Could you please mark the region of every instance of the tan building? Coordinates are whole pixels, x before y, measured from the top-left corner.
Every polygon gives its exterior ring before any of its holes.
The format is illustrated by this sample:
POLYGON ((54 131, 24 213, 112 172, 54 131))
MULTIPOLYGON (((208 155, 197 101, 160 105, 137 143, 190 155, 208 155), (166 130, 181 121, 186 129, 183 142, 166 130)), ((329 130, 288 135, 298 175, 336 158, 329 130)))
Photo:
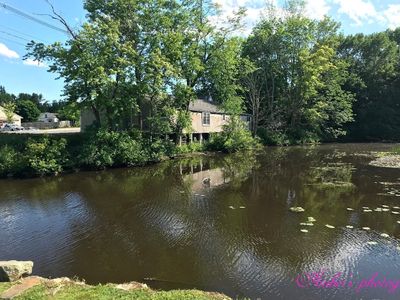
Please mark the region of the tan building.
MULTIPOLYGON (((223 132, 223 126, 227 124, 230 116, 224 112, 215 104, 209 101, 201 99, 198 99, 190 103, 189 110, 191 115, 192 123, 191 128, 185 131, 184 141, 197 141, 208 140, 211 133, 223 132)), ((81 113, 81 130, 83 131, 95 122, 94 114, 88 110, 83 110, 81 113)), ((248 125, 249 131, 251 128, 251 116, 247 114, 242 114, 241 119, 248 125)), ((146 124, 144 124, 144 130, 146 130, 146 124)))
MULTIPOLYGON (((8 123, 6 113, 5 115, 4 108, 0 106, 0 128, 3 124, 8 123)), ((22 117, 16 114, 15 113, 13 117, 12 124, 14 124, 20 126, 21 126, 22 117)))
MULTIPOLYGON (((206 100, 198 99, 190 103, 189 110, 191 115, 192 121, 192 125, 191 132, 187 131, 186 134, 191 133, 189 139, 201 141, 209 138, 210 133, 217 133, 223 131, 223 126, 227 124, 229 120, 230 116, 221 110, 218 106, 211 102, 206 100)), ((246 114, 241 115, 241 119, 247 124, 249 129, 251 125, 251 116, 246 114)))

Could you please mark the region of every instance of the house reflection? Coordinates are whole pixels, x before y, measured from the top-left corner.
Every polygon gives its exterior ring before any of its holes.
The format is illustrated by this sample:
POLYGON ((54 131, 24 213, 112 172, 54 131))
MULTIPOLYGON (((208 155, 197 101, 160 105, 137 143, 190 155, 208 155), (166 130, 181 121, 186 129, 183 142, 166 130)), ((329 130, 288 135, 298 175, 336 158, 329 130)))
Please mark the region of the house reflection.
POLYGON ((187 164, 184 163, 180 164, 180 173, 183 177, 184 182, 190 185, 193 192, 198 192, 223 185, 231 181, 230 177, 228 177, 224 169, 225 168, 213 166, 212 162, 208 159, 205 160, 201 159, 194 162, 191 162, 187 164))

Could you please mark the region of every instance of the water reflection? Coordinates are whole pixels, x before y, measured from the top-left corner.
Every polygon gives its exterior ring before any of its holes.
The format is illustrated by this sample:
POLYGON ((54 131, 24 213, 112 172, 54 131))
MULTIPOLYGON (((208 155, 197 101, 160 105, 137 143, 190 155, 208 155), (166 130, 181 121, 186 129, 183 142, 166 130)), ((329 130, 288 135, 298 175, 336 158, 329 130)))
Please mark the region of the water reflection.
POLYGON ((0 259, 31 259, 35 261, 35 273, 45 276, 79 276, 91 283, 102 282, 146 281, 154 287, 169 288, 199 288, 224 292, 232 296, 268 299, 318 299, 399 298, 377 290, 367 290, 358 295, 349 289, 299 289, 293 281, 299 273, 323 270, 331 273, 342 272, 343 276, 366 277, 377 271, 394 279, 400 266, 399 249, 399 217, 391 213, 364 213, 362 207, 368 206, 372 209, 384 204, 394 207, 398 198, 395 184, 399 182, 400 174, 399 170, 384 170, 368 166, 369 157, 365 153, 385 149, 386 145, 330 145, 315 147, 270 148, 259 154, 249 153, 239 155, 202 157, 172 161, 144 168, 68 175, 63 177, 17 181, 0 181, 0 259), (317 220, 307 234, 300 233, 300 223, 305 221, 309 215, 317 220), (294 214, 288 210, 293 206, 302 206, 307 211, 303 214, 294 214), (324 224, 333 224, 335 229, 327 229, 324 224), (389 234, 391 238, 382 238, 381 232, 389 234), (376 241, 378 245, 368 245, 367 241, 376 241), (365 226, 371 227, 370 231, 361 230, 365 226), (352 225, 355 229, 348 229, 345 225, 352 225), (355 210, 347 211, 348 206, 355 210))

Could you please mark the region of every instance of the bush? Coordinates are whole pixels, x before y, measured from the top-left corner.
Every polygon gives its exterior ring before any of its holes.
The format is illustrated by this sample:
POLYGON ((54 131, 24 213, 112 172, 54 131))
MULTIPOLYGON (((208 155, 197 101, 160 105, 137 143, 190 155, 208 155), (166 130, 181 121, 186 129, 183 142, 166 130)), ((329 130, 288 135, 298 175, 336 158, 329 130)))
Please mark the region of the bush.
POLYGON ((287 134, 284 133, 279 131, 271 131, 264 128, 259 128, 257 132, 257 135, 261 140, 264 145, 283 146, 287 146, 293 143, 291 141, 287 134))
POLYGON ((21 173, 23 168, 22 155, 13 148, 11 146, 5 145, 7 146, 0 147, 0 177, 5 177, 15 175, 21 173))
POLYGON ((197 142, 191 142, 191 143, 183 145, 180 146, 176 148, 176 152, 179 154, 184 154, 188 153, 201 152, 205 150, 207 148, 206 143, 199 144, 201 143, 197 142))
POLYGON ((65 164, 67 163, 68 159, 67 151, 65 151, 67 141, 63 138, 58 140, 45 137, 37 141, 32 139, 29 139, 26 145, 24 156, 25 156, 27 171, 34 174, 43 176, 41 175, 56 174, 62 172, 65 164))
POLYGON ((230 153, 258 148, 260 145, 257 139, 253 138, 250 131, 246 128, 245 123, 236 117, 232 117, 227 125, 224 126, 224 130, 221 134, 213 135, 208 146, 209 150, 214 150, 226 152, 230 153))
POLYGON ((142 137, 138 132, 120 132, 101 130, 96 133, 88 135, 87 141, 84 145, 79 160, 82 165, 92 168, 99 169, 104 169, 108 167, 119 166, 133 166, 142 165, 148 161, 154 159, 157 155, 162 156, 166 151, 161 144, 157 141, 147 146, 142 137))

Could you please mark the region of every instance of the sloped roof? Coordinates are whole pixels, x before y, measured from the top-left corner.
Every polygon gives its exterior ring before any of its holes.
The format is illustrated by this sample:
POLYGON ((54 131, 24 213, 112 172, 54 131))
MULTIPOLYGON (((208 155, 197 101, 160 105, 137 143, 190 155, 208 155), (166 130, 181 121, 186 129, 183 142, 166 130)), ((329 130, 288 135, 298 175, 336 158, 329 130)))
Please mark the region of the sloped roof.
POLYGON ((211 102, 201 99, 197 99, 189 103, 189 111, 198 112, 203 112, 218 113, 222 114, 225 113, 221 110, 220 110, 218 106, 211 102))
MULTIPOLYGON (((6 113, 5 115, 4 108, 0 106, 0 120, 4 121, 7 120, 6 113)), ((13 120, 16 120, 23 119, 23 117, 19 116, 20 115, 14 113, 13 120)))

